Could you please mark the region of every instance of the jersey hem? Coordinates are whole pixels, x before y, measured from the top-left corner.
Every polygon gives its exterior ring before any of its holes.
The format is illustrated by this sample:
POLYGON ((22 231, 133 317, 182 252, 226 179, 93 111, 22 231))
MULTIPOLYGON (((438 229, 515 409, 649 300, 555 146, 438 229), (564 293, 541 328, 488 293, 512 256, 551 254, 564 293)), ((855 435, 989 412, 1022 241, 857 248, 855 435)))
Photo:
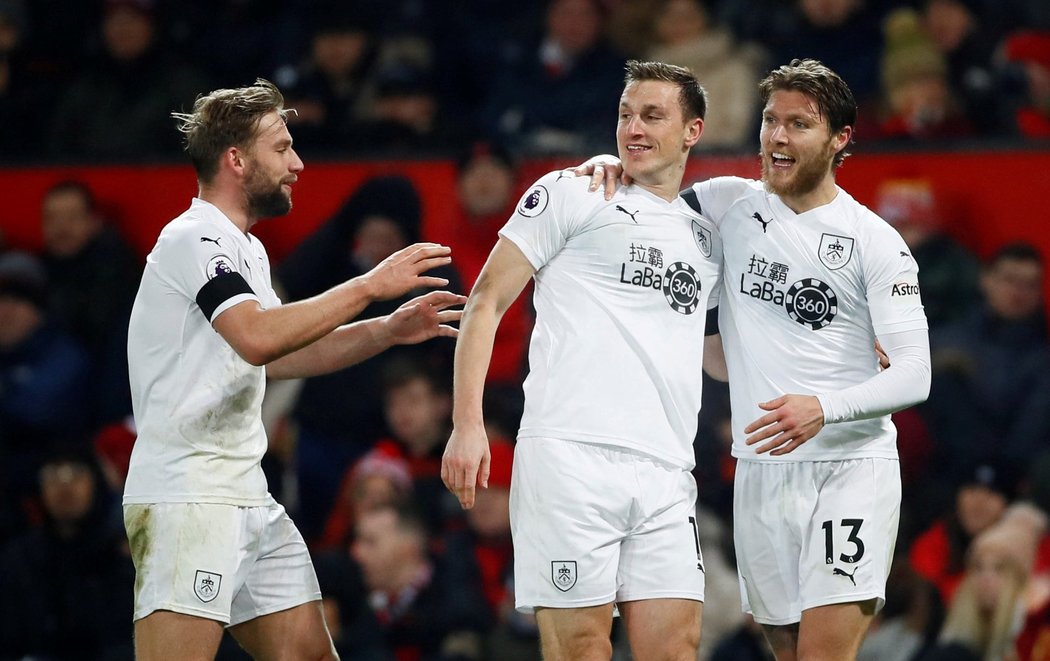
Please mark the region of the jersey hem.
POLYGON ((684 462, 679 458, 654 451, 652 447, 635 443, 627 439, 598 435, 590 435, 580 432, 570 434, 560 431, 537 429, 529 429, 524 431, 519 431, 518 438, 523 439, 531 438, 557 440, 583 443, 591 445, 602 445, 635 451, 676 467, 686 470, 692 470, 695 466, 695 461, 684 462))
POLYGON ((160 495, 124 496, 121 505, 149 504, 214 504, 241 507, 253 507, 268 506, 277 502, 268 492, 265 496, 254 498, 236 498, 217 496, 191 495, 172 496, 168 495, 160 495))
POLYGON ((736 459, 758 463, 790 463, 836 461, 843 461, 855 459, 882 459, 899 460, 899 455, 895 452, 859 452, 852 450, 834 454, 823 454, 818 456, 810 455, 796 455, 790 452, 788 455, 772 456, 768 454, 759 455, 749 448, 746 455, 734 446, 730 454, 736 459))

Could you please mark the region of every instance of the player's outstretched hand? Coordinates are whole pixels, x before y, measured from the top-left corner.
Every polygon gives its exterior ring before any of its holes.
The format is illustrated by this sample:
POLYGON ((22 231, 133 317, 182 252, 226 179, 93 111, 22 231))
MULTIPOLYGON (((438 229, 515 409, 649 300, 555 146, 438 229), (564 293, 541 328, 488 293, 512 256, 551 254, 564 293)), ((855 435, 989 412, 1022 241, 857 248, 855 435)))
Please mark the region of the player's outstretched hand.
POLYGON ((607 154, 603 154, 591 158, 582 164, 572 169, 575 176, 591 176, 589 190, 593 192, 603 185, 605 199, 610 201, 619 183, 626 185, 631 184, 631 178, 623 172, 621 160, 615 156, 607 154))
POLYGON ((398 297, 414 289, 422 287, 442 287, 448 285, 448 279, 421 275, 427 271, 451 263, 451 251, 449 247, 434 243, 415 243, 392 254, 362 276, 368 284, 369 291, 375 300, 386 300, 398 297))
POLYGON ((445 485, 457 498, 464 510, 474 507, 476 486, 488 487, 491 457, 487 435, 482 424, 477 427, 464 431, 458 427, 454 428, 446 447, 442 458, 441 477, 445 485))
POLYGON ((447 324, 459 320, 463 313, 462 309, 453 310, 448 308, 465 304, 468 297, 445 291, 433 291, 412 299, 403 304, 382 321, 394 344, 414 344, 436 337, 456 337, 459 330, 447 324))
POLYGON ((746 440, 746 444, 750 446, 767 441, 757 448, 756 453, 761 454, 768 452, 775 456, 789 453, 817 434, 824 425, 824 413, 817 397, 809 395, 798 395, 790 394, 759 404, 760 408, 771 412, 754 421, 745 428, 744 432, 751 435, 746 440))

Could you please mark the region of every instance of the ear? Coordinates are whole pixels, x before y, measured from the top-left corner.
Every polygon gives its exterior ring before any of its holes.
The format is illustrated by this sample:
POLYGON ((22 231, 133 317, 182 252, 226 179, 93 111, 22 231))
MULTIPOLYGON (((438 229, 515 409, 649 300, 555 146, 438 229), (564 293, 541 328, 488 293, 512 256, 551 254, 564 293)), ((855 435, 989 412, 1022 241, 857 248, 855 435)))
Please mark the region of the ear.
POLYGON ((222 167, 230 169, 235 174, 239 176, 243 174, 246 164, 245 153, 237 147, 229 147, 222 156, 222 167))
POLYGON ((699 118, 695 118, 686 123, 686 127, 684 143, 687 149, 691 149, 698 141, 702 134, 705 121, 699 118))
POLYGON ((834 151, 837 153, 846 147, 849 143, 852 137, 853 130, 853 126, 846 126, 838 132, 834 138, 834 151))

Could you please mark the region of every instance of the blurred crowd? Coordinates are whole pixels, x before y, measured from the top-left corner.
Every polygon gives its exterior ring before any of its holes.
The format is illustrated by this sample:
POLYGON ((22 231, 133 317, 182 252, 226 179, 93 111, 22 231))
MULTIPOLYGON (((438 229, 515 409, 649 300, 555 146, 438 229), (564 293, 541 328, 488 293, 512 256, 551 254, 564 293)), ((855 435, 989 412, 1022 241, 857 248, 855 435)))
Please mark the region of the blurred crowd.
POLYGON ((858 97, 864 121, 857 134, 869 145, 968 139, 1050 138, 1050 13, 1044 0, 557 0, 506 3, 489 0, 96 0, 71 3, 60 0, 0 0, 0 161, 11 163, 45 160, 84 162, 177 158, 178 146, 168 113, 188 109, 196 95, 220 86, 240 86, 262 76, 281 86, 294 109, 293 132, 303 155, 446 154, 469 136, 498 140, 521 154, 577 154, 611 150, 611 136, 599 118, 609 115, 622 88, 623 64, 627 58, 656 59, 691 67, 709 90, 710 112, 699 150, 748 150, 756 140, 757 82, 770 67, 800 56, 819 58, 842 75, 858 97))
MULTIPOLYGON (((740 2, 683 0, 500 2, 483 0, 322 2, 113 0, 82 2, 0 0, 0 153, 4 160, 128 161, 177 157, 178 146, 168 113, 215 85, 242 84, 261 74, 279 83, 298 112, 291 132, 304 153, 340 155, 446 153, 456 158, 454 264, 442 273, 454 291, 468 292, 524 187, 517 160, 524 154, 580 153, 611 148, 600 121, 620 92, 624 57, 641 56, 691 65, 708 87, 713 103, 701 149, 746 149, 756 136, 756 82, 764 67, 797 55, 819 56, 844 75, 867 108, 864 141, 1050 135, 1050 10, 1044 0, 931 0, 914 3, 838 0, 740 2)), ((901 233, 920 266, 920 284, 931 331, 933 386, 928 402, 895 415, 906 496, 886 605, 862 650, 862 659, 1050 661, 1050 349, 1043 287, 1046 258, 1028 243, 1006 242, 983 261, 949 233, 937 191, 929 181, 918 178, 883 181, 872 207, 901 233)), ((264 463, 271 491, 289 510, 313 551, 329 625, 343 658, 434 661, 539 659, 535 621, 515 611, 507 501, 532 313, 525 295, 505 315, 496 340, 485 405, 494 470, 474 509, 464 512, 440 483, 440 458, 450 430, 452 340, 396 349, 338 374, 269 385, 263 410, 271 446, 264 463)), ((131 600, 134 577, 120 513, 120 495, 135 434, 127 385, 126 326, 143 261, 103 214, 93 191, 80 181, 56 181, 40 201, 41 252, 0 251, 0 613, 0 659, 131 659, 131 600)), ((422 202, 410 179, 377 175, 354 189, 334 215, 274 267, 275 284, 286 302, 306 298, 370 269, 388 254, 421 238, 422 202)), ((695 446, 707 588, 701 658, 723 661, 769 660, 756 625, 741 614, 731 545, 733 479, 726 386, 709 380, 695 446)), ((388 301, 364 310, 362 317, 383 315, 403 301, 388 301)), ((613 628, 617 660, 628 656, 617 625, 613 628)), ((229 640, 219 658, 245 658, 229 640)))

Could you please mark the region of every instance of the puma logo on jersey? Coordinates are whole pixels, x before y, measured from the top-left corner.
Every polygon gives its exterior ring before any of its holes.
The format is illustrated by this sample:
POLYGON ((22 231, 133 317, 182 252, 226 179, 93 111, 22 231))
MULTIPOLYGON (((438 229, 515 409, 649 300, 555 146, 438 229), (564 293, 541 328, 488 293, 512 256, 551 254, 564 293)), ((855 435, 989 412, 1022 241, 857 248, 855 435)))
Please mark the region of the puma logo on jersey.
POLYGON ((617 205, 615 209, 631 217, 633 222, 638 223, 635 217, 639 210, 637 210, 633 213, 627 210, 623 206, 617 205))
POLYGON ((848 573, 841 569, 836 567, 837 568, 833 568, 833 575, 837 575, 847 577, 856 588, 856 584, 854 576, 857 570, 855 567, 853 574, 848 573))
POLYGON ((770 221, 766 221, 758 212, 755 212, 752 217, 756 220, 762 225, 763 233, 766 233, 766 229, 769 223, 772 219, 770 221))
POLYGON ((219 241, 221 237, 213 239, 208 237, 200 237, 200 242, 212 242, 216 244, 217 246, 221 247, 219 241))

